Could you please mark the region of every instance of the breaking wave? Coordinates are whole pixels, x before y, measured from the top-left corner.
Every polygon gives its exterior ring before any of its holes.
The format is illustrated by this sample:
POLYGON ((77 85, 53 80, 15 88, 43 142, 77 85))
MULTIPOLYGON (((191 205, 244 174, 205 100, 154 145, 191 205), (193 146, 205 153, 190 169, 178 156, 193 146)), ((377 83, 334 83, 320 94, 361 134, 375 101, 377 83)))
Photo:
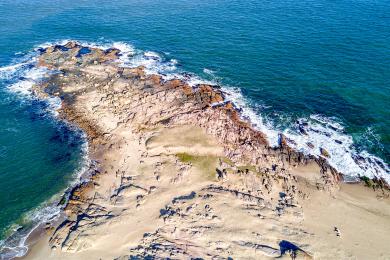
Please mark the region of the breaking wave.
MULTIPOLYGON (((282 133, 286 136, 290 146, 307 155, 322 156, 321 150, 325 150, 329 154, 328 161, 335 169, 344 174, 346 181, 353 181, 362 176, 383 178, 390 184, 390 168, 384 160, 364 150, 358 150, 353 140, 352 136, 347 133, 343 124, 340 120, 335 117, 331 118, 316 114, 290 122, 288 127, 281 128, 275 126, 271 118, 264 118, 258 108, 242 95, 240 88, 224 85, 220 87, 225 94, 227 99, 233 102, 241 111, 242 117, 252 123, 254 127, 266 134, 269 142, 272 146, 278 146, 279 134, 282 133)), ((168 59, 165 55, 150 51, 144 51, 138 50, 132 45, 121 42, 119 43, 114 43, 109 47, 114 47, 121 50, 122 55, 119 59, 123 66, 133 67, 144 66, 147 74, 159 74, 166 80, 177 78, 182 80, 194 87, 199 84, 221 85, 215 71, 206 68, 202 69, 206 76, 211 76, 212 80, 206 80, 200 76, 184 71, 178 68, 178 61, 175 59, 168 59)), ((92 46, 96 46, 107 49, 107 45, 94 44, 92 46)))
MULTIPOLYGON (((8 229, 9 236, 3 240, 0 240, 0 259, 12 259, 16 257, 21 257, 27 253, 28 249, 26 242, 31 233, 42 224, 57 219, 60 215, 63 204, 59 205, 59 201, 67 195, 72 187, 81 181, 83 181, 80 177, 88 170, 91 163, 88 154, 88 147, 86 135, 74 126, 70 125, 66 122, 58 120, 58 114, 57 110, 62 107, 60 98, 54 97, 45 97, 44 99, 40 98, 40 101, 48 104, 39 108, 43 110, 41 114, 50 117, 61 125, 65 124, 82 140, 82 157, 80 163, 73 175, 73 181, 66 190, 55 195, 51 198, 34 209, 21 216, 20 222, 24 224, 13 224, 8 229)), ((38 99, 33 93, 33 86, 46 78, 49 72, 42 68, 35 67, 38 53, 36 49, 24 55, 21 59, 15 60, 14 64, 6 66, 0 67, 0 80, 6 83, 6 90, 18 96, 21 102, 38 99)))
MULTIPOLYGON (((277 128, 271 119, 263 117, 259 108, 242 95, 240 88, 232 86, 222 85, 221 89, 224 93, 226 99, 231 101, 240 109, 243 119, 250 121, 253 127, 265 133, 271 146, 278 146, 279 134, 284 133, 290 146, 308 155, 323 156, 320 149, 325 149, 329 155, 328 161, 334 168, 345 175, 347 181, 354 180, 360 176, 366 176, 370 178, 379 177, 390 183, 390 170, 388 165, 380 158, 369 153, 365 150, 358 151, 354 143, 352 136, 346 133, 343 123, 335 117, 331 118, 320 115, 312 115, 306 118, 300 118, 290 123, 289 127, 277 128)), ((176 78, 182 80, 194 87, 199 84, 221 85, 215 71, 205 68, 203 70, 204 76, 212 79, 207 81, 201 76, 190 73, 179 68, 179 62, 175 59, 169 59, 166 55, 151 51, 140 51, 130 44, 123 42, 92 42, 78 41, 83 45, 89 47, 96 47, 105 49, 116 48, 121 51, 119 61, 122 66, 131 67, 144 66, 146 74, 160 74, 165 81, 176 78)), ((8 66, 0 67, 0 79, 14 81, 8 85, 8 90, 24 98, 34 98, 31 91, 34 85, 46 77, 48 71, 34 66, 40 49, 56 44, 63 45, 71 40, 63 40, 56 42, 48 42, 40 45, 17 62, 8 66)), ((58 195, 25 216, 32 224, 30 229, 22 229, 18 226, 13 227, 15 232, 7 239, 0 242, 0 251, 3 259, 23 256, 27 251, 26 240, 31 232, 42 223, 52 220, 59 216, 61 207, 57 205, 60 196, 58 195)), ((75 181, 71 186, 80 181, 78 177, 86 171, 90 163, 88 156, 88 146, 85 140, 83 162, 75 174, 75 181)), ((45 101, 51 104, 46 112, 55 117, 62 101, 58 98, 49 98, 45 101)))

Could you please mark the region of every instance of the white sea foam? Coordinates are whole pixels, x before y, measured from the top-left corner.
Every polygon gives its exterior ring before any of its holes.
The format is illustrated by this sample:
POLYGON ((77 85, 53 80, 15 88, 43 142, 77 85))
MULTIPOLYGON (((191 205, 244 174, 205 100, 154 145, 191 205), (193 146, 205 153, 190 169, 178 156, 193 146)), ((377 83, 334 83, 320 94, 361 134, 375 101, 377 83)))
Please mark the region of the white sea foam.
MULTIPOLYGON (((124 66, 135 67, 141 66, 145 67, 146 74, 160 74, 164 80, 179 79, 184 81, 191 86, 195 87, 200 84, 218 85, 217 80, 206 80, 196 75, 187 73, 184 71, 177 70, 178 60, 174 59, 166 60, 158 53, 150 51, 146 51, 144 52, 139 52, 126 62, 123 63, 124 66)), ((227 99, 232 101, 237 107, 242 109, 241 115, 252 123, 255 128, 265 133, 267 136, 271 145, 278 145, 278 131, 274 130, 271 124, 265 120, 248 105, 239 88, 234 88, 227 86, 222 86, 222 89, 225 93, 227 99)), ((216 79, 214 70, 204 69, 204 72, 212 76, 216 79)))
POLYGON ((31 234, 41 223, 45 223, 52 220, 57 217, 58 217, 61 209, 54 204, 54 202, 51 202, 52 205, 42 206, 28 213, 24 218, 29 222, 33 224, 33 227, 29 229, 27 233, 17 233, 23 227, 17 224, 13 229, 14 232, 9 239, 5 241, 0 244, 1 254, 0 259, 11 259, 17 257, 22 257, 27 253, 28 249, 26 242, 28 238, 31 234))
MULTIPOLYGON (((58 217, 62 207, 58 203, 61 193, 60 193, 44 203, 34 210, 30 211, 23 218, 33 227, 19 230, 20 226, 10 227, 14 232, 5 240, 0 241, 0 259, 11 259, 17 257, 21 257, 26 254, 28 248, 26 244, 26 240, 35 229, 41 224, 52 220, 58 217)), ((37 52, 34 51, 23 56, 23 61, 8 66, 0 67, 0 80, 7 80, 10 84, 6 87, 9 91, 18 95, 22 99, 34 99, 32 92, 32 87, 45 78, 48 72, 46 69, 34 67, 37 52)), ((85 134, 76 129, 82 135, 81 138, 83 139, 82 150, 83 157, 77 171, 74 174, 74 180, 69 187, 74 187, 78 182, 84 181, 79 177, 86 172, 91 164, 88 154, 88 144, 85 134)), ((57 111, 61 106, 61 99, 57 97, 49 97, 44 100, 49 105, 45 112, 56 119, 57 111)), ((69 126, 74 128, 76 126, 69 126)))
POLYGON ((69 184, 69 188, 61 193, 58 193, 35 209, 27 213, 23 218, 26 219, 26 222, 31 223, 32 227, 27 230, 29 232, 19 232, 20 226, 16 226, 12 235, 5 240, 0 241, 0 259, 11 259, 24 256, 27 253, 28 249, 26 242, 29 236, 42 224, 58 219, 62 210, 63 205, 59 205, 58 202, 62 197, 68 194, 71 188, 84 181, 86 181, 80 177, 86 172, 87 172, 91 164, 91 161, 89 157, 88 146, 86 135, 83 132, 81 138, 85 140, 82 145, 82 152, 83 156, 80 164, 78 168, 74 173, 73 182, 69 184))
MULTIPOLYGON (((357 151, 354 146, 352 137, 346 133, 342 124, 335 118, 329 118, 318 115, 313 115, 307 118, 300 119, 300 124, 294 125, 286 129, 276 129, 271 121, 261 116, 261 109, 252 105, 242 94, 239 88, 228 86, 222 86, 222 90, 226 95, 226 99, 232 101, 241 111, 243 118, 251 122, 255 128, 265 133, 271 146, 277 146, 279 133, 283 133, 290 140, 290 145, 303 153, 321 157, 320 148, 326 149, 330 155, 329 163, 339 171, 352 178, 363 175, 370 177, 382 177, 390 184, 389 167, 383 160, 364 151, 357 151)), ((182 80, 195 87, 199 84, 205 84, 218 85, 216 72, 208 69, 202 71, 216 80, 206 80, 176 68, 179 63, 176 59, 167 59, 162 55, 155 52, 137 50, 130 44, 123 42, 105 42, 99 43, 79 41, 79 43, 85 46, 105 49, 116 48, 120 50, 122 55, 117 59, 124 66, 133 67, 144 66, 146 74, 160 74, 166 80, 177 78, 182 80)), ((22 78, 10 86, 10 90, 25 96, 31 95, 31 86, 42 77, 44 72, 34 68, 25 69, 34 63, 35 56, 30 54, 29 60, 5 67, 0 67, 0 79, 6 79, 17 76, 22 78)), ((40 220, 47 221, 58 215, 60 208, 54 204, 47 206, 42 206, 38 209, 30 213, 29 218, 33 220, 40 220)), ((25 244, 28 233, 19 242, 14 249, 15 256, 24 255, 27 249, 25 244)), ((87 150, 88 146, 85 141, 83 165, 76 174, 79 176, 84 173, 90 164, 87 150)), ((71 40, 62 40, 54 43, 50 42, 42 44, 35 49, 44 48, 57 44, 63 45, 71 40)), ((62 103, 57 97, 49 100, 52 104, 51 108, 55 111, 62 103)), ((74 186, 81 178, 75 178, 74 186)), ((0 241, 0 248, 4 242, 0 241)))
MULTIPOLYGON (((366 151, 356 151, 352 137, 346 133, 342 123, 335 118, 331 118, 318 115, 312 115, 305 119, 299 119, 306 122, 305 133, 299 132, 299 127, 292 123, 291 127, 283 129, 277 129, 273 124, 272 120, 266 120, 261 114, 261 108, 253 106, 241 93, 240 88, 228 86, 222 86, 222 91, 226 93, 226 98, 231 101, 241 110, 241 114, 243 118, 251 122, 255 128, 265 133, 271 146, 277 146, 279 141, 279 134, 282 133, 293 141, 289 144, 296 149, 308 155, 321 156, 320 148, 325 149, 330 154, 329 163, 337 170, 341 172, 348 177, 355 178, 359 176, 376 177, 382 177, 390 184, 390 172, 389 167, 382 159, 370 154, 366 151), (308 146, 309 142, 313 147, 308 146)), ((218 78, 215 71, 206 68, 202 71, 213 78, 213 80, 206 80, 198 76, 181 71, 177 67, 179 62, 174 59, 165 59, 163 55, 150 51, 141 51, 137 50, 132 46, 122 42, 119 49, 127 53, 131 50, 131 57, 126 60, 121 60, 123 65, 133 67, 144 66, 146 74, 159 74, 166 80, 177 78, 182 80, 194 87, 200 84, 218 85, 218 78)))
MULTIPOLYGON (((36 60, 34 56, 30 61, 26 62, 16 63, 18 64, 2 67, 0 67, 0 73, 3 72, 0 76, 4 79, 14 79, 12 83, 7 86, 7 89, 12 92, 19 95, 25 99, 30 99, 35 98, 32 93, 32 87, 39 82, 45 78, 48 74, 48 70, 44 68, 38 68, 33 66, 36 60)), ((61 107, 61 102, 60 98, 56 97, 48 97, 44 100, 50 105, 46 112, 53 113, 56 117, 58 114, 57 110, 61 107)))
POLYGON ((133 67, 144 66, 146 74, 162 74, 163 78, 167 80, 176 77, 172 74, 177 70, 176 63, 177 65, 178 61, 174 59, 170 60, 165 60, 162 56, 155 52, 148 51, 144 52, 139 52, 132 57, 132 58, 122 64, 125 66, 133 67))
POLYGON ((36 46, 35 50, 39 48, 46 48, 50 47, 54 45, 64 45, 72 40, 68 39, 64 39, 62 40, 61 40, 53 42, 46 42, 42 43, 37 46, 36 46))
POLYGON ((26 96, 31 95, 31 90, 34 85, 35 84, 44 77, 47 71, 44 69, 39 69, 34 67, 23 71, 24 72, 20 74, 21 79, 7 87, 9 90, 16 93, 21 94, 26 96))
POLYGON ((388 166, 382 159, 370 154, 366 151, 356 151, 352 137, 346 133, 344 128, 340 122, 335 121, 335 118, 328 118, 318 115, 314 115, 307 119, 300 119, 295 129, 294 127, 284 130, 284 135, 291 140, 290 145, 303 153, 317 156, 321 156, 321 149, 325 149, 330 154, 330 158, 326 160, 337 170, 353 180, 360 176, 366 176, 370 178, 379 177, 383 178, 390 184, 390 170, 388 166))
POLYGON ((146 51, 145 50, 144 55, 146 58, 150 58, 154 60, 161 61, 162 61, 161 57, 158 53, 151 51, 146 51))
POLYGON ((28 63, 17 63, 17 64, 1 67, 0 68, 0 78, 8 78, 8 77, 13 75, 16 71, 27 64, 28 63))
MULTIPOLYGON (((296 149, 308 155, 321 156, 321 149, 325 149, 330 155, 328 162, 337 170, 346 176, 355 179, 360 176, 366 176, 371 178, 378 177, 384 178, 390 184, 390 172, 389 167, 382 159, 370 154, 366 151, 356 151, 352 137, 346 133, 342 123, 338 122, 337 118, 330 118, 319 115, 312 115, 307 118, 298 120, 306 122, 305 133, 299 132, 299 127, 292 123, 291 127, 283 129, 277 129, 273 124, 272 120, 267 120, 261 116, 261 109, 250 104, 246 98, 244 98, 239 88, 228 86, 222 86, 222 90, 226 93, 226 99, 232 101, 241 111, 242 118, 251 122, 255 128, 265 133, 271 146, 277 146, 279 143, 279 134, 282 133, 291 141, 290 145, 296 149)), ((165 60, 162 55, 155 52, 148 51, 138 53, 122 65, 133 67, 140 66, 144 66, 146 74, 160 74, 166 80, 177 78, 187 82, 190 85, 194 87, 199 84, 205 84, 218 85, 216 73, 208 68, 202 71, 216 80, 206 80, 196 75, 185 73, 177 69, 178 60, 165 60)))
POLYGON ((215 76, 215 71, 214 71, 210 69, 204 68, 203 71, 204 73, 210 75, 211 76, 215 76))
POLYGON ((279 133, 282 133, 290 140, 289 145, 307 155, 321 156, 321 149, 325 149, 331 156, 327 159, 330 165, 346 176, 346 181, 353 180, 361 176, 366 176, 370 178, 378 177, 384 179, 390 184, 390 170, 388 165, 380 158, 371 154, 364 150, 360 152, 356 150, 352 136, 348 135, 341 123, 336 121, 336 118, 329 118, 319 115, 312 115, 308 118, 304 118, 300 119, 301 125, 308 124, 303 128, 304 134, 299 130, 299 126, 292 126, 285 129, 277 129, 273 126, 272 121, 266 120, 259 113, 254 111, 238 89, 223 87, 222 89, 228 93, 231 100, 242 109, 242 115, 250 120, 257 129, 265 133, 271 146, 278 146, 279 142, 279 133))

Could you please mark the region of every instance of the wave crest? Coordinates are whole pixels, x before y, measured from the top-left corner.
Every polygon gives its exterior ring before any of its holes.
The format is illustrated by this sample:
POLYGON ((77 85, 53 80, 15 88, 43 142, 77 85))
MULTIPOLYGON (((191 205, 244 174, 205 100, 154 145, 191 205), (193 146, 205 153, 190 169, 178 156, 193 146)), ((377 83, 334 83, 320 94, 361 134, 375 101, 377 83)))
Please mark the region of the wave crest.
MULTIPOLYGON (((252 123, 253 127, 264 133, 272 146, 278 146, 279 134, 283 133, 288 139, 292 147, 308 155, 323 156, 320 150, 325 148, 329 155, 328 161, 334 168, 352 180, 360 176, 384 178, 390 184, 390 170, 388 165, 380 158, 365 151, 357 151, 352 136, 346 133, 342 122, 335 118, 330 118, 319 115, 311 115, 306 118, 301 118, 287 128, 278 130, 271 119, 265 119, 261 114, 255 104, 250 103, 242 94, 240 88, 222 85, 221 89, 226 94, 226 99, 231 101, 241 110, 241 114, 244 119, 252 123)), ((144 66, 146 74, 160 74, 165 81, 176 78, 184 81, 194 87, 201 84, 219 85, 219 79, 216 72, 205 68, 204 73, 210 76, 215 80, 206 80, 199 76, 182 70, 178 68, 180 64, 176 59, 169 59, 165 55, 150 51, 138 50, 130 44, 123 42, 88 42, 78 41, 81 45, 105 49, 116 48, 121 51, 119 61, 122 66, 131 67, 144 66)), ((63 45, 72 40, 62 40, 55 42, 49 42, 39 45, 32 51, 23 56, 22 60, 8 66, 0 67, 0 80, 9 80, 8 90, 25 98, 31 97, 33 85, 44 77, 47 71, 34 67, 37 57, 39 48, 44 48, 58 44, 63 45)), ((0 251, 6 249, 8 258, 23 256, 27 251, 25 243, 29 233, 21 233, 10 240, 0 241, 0 251)), ((48 221, 59 214, 59 209, 58 205, 43 205, 28 216, 30 220, 39 222, 48 221)), ((91 163, 88 158, 88 147, 85 141, 83 164, 75 175, 79 176, 86 171, 87 167, 91 163)), ((46 100, 51 104, 49 112, 54 112, 62 105, 58 97, 46 100)))

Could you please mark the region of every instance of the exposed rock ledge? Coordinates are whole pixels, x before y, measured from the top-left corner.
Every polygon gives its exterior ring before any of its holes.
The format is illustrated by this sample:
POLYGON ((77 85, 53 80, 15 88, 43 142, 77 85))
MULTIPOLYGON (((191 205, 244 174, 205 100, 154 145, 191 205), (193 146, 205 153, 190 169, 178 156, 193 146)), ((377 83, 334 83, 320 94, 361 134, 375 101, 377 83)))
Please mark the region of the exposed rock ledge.
MULTIPOLYGON (((149 258, 164 259, 181 259, 198 258, 211 259, 244 258, 270 259, 275 258, 310 259, 314 256, 325 257, 334 256, 343 258, 349 255, 349 251, 327 245, 320 236, 307 230, 304 224, 304 213, 302 205, 314 191, 332 194, 337 191, 342 175, 329 166, 325 158, 317 158, 306 156, 288 147, 285 137, 281 135, 279 148, 270 147, 264 135, 242 119, 234 104, 225 101, 223 92, 217 86, 199 85, 194 88, 179 79, 164 81, 160 75, 146 75, 143 68, 123 68, 117 62, 119 50, 113 49, 86 48, 74 42, 61 46, 53 46, 43 50, 39 58, 38 66, 46 67, 55 72, 44 82, 34 88, 37 95, 59 96, 63 101, 60 115, 67 120, 75 123, 88 134, 91 157, 97 164, 90 182, 81 184, 73 190, 65 210, 66 219, 57 226, 48 229, 50 246, 32 250, 28 257, 96 258, 139 259, 149 258), (312 172, 311 176, 300 176, 296 171, 303 165, 312 172), (330 247, 324 250, 324 244, 330 247)), ((383 188, 378 194, 382 199, 389 195, 383 188)))
MULTIPOLYGON (((93 52, 81 57, 79 51, 84 48, 73 41, 63 47, 55 46, 48 48, 39 60, 39 66, 43 66, 63 72, 53 77, 48 81, 51 86, 46 89, 48 94, 60 96, 64 100, 65 114, 70 114, 72 101, 80 92, 91 91, 102 91, 104 95, 101 101, 110 102, 115 114, 123 114, 120 123, 127 122, 133 123, 134 127, 149 127, 162 126, 167 127, 179 125, 196 125, 201 127, 210 135, 214 136, 224 147, 224 153, 226 157, 240 164, 255 166, 259 172, 269 172, 280 173, 290 167, 315 161, 320 167, 324 179, 333 184, 343 179, 341 174, 328 164, 325 158, 317 158, 300 153, 289 147, 286 138, 281 134, 278 148, 270 147, 264 134, 252 128, 249 122, 242 120, 238 111, 230 101, 225 102, 224 93, 216 86, 202 84, 193 88, 181 80, 176 79, 163 82, 161 75, 146 75, 142 67, 132 68, 119 67, 114 61, 119 57, 120 51, 116 49, 112 49, 105 51, 95 48, 87 48, 93 52), (72 83, 76 89, 63 88, 56 82, 64 84, 72 83), (73 81, 71 76, 77 72, 77 82, 73 81), (139 111, 138 107, 142 107, 145 111, 139 111), (131 106, 126 107, 130 102, 131 106)), ((92 140, 99 136, 99 125, 93 122, 81 121, 87 119, 83 118, 69 118, 70 121, 75 121, 86 131, 92 140)))

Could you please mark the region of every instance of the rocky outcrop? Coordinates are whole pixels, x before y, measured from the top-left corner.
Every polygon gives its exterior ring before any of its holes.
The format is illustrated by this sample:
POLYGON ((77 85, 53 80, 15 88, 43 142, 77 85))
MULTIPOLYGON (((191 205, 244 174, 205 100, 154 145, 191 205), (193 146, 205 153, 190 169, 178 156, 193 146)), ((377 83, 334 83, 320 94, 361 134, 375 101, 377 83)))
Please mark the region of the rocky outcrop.
POLYGON ((300 203, 309 196, 299 186, 297 178, 290 174, 291 167, 316 162, 321 178, 317 181, 322 190, 336 187, 342 176, 327 163, 326 158, 316 158, 304 155, 291 148, 285 136, 280 135, 280 146, 275 148, 269 145, 265 135, 252 127, 250 123, 242 119, 239 110, 224 97, 224 93, 216 86, 202 84, 192 87, 182 80, 174 79, 166 81, 159 75, 148 75, 143 67, 132 68, 122 67, 117 62, 120 52, 116 49, 105 50, 82 46, 74 42, 70 42, 63 46, 52 46, 42 51, 37 64, 54 71, 45 82, 34 88, 38 95, 58 96, 63 102, 59 115, 76 124, 86 132, 89 140, 90 155, 96 162, 96 173, 91 180, 80 185, 72 191, 65 211, 65 221, 54 229, 50 239, 51 248, 69 252, 82 252, 94 247, 105 246, 92 238, 97 230, 109 238, 112 229, 125 236, 136 237, 136 246, 125 247, 129 250, 118 258, 143 259, 187 258, 224 259, 231 257, 265 257, 310 259, 310 246, 304 243, 312 236, 302 227, 303 212, 300 203), (189 125, 188 131, 197 129, 203 134, 187 137, 188 144, 174 143, 184 131, 169 136, 167 143, 154 146, 150 144, 165 129, 178 129, 189 125), (124 232, 118 222, 136 225, 124 232), (194 153, 177 156, 183 149, 194 153))
MULTIPOLYGON (((110 102, 113 107, 113 112, 120 115, 124 120, 136 122, 138 126, 150 126, 163 125, 168 126, 188 124, 200 126, 209 134, 218 139, 225 149, 225 155, 235 162, 243 164, 256 166, 259 172, 279 172, 291 166, 313 162, 317 162, 325 179, 335 184, 342 179, 342 175, 329 165, 326 160, 305 155, 296 151, 289 146, 285 136, 280 135, 280 144, 278 148, 270 147, 264 134, 252 128, 251 123, 241 119, 240 113, 231 102, 225 100, 224 95, 217 86, 201 84, 193 88, 184 82, 178 79, 163 81, 160 75, 146 75, 142 67, 134 68, 122 68, 113 63, 120 53, 115 49, 103 50, 96 48, 90 48, 90 53, 81 56, 77 55, 83 47, 72 42, 65 45, 66 49, 50 47, 40 56, 39 65, 58 70, 60 74, 53 75, 50 80, 51 84, 46 89, 50 94, 59 95, 64 101, 64 113, 72 116, 71 120, 83 125, 92 139, 100 134, 93 122, 80 122, 87 119, 77 119, 77 115, 71 111, 72 99, 79 95, 79 91, 69 91, 57 86, 68 83, 85 85, 82 91, 100 91, 104 93, 101 100, 104 103, 110 102), (97 73, 102 66, 104 63, 104 74, 97 73)), ((326 157, 330 157, 328 153, 322 149, 321 153, 326 157)))

